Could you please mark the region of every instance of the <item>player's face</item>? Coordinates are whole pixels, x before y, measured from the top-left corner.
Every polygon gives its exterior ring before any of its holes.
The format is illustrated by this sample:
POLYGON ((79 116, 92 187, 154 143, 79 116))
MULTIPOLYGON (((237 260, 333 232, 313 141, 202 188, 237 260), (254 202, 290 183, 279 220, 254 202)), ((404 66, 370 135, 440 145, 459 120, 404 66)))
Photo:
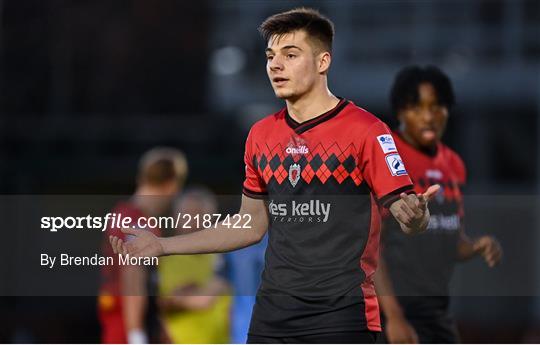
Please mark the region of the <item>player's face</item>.
POLYGON ((406 140, 415 146, 421 148, 433 148, 441 138, 444 133, 448 117, 448 108, 439 103, 435 89, 431 83, 423 83, 418 86, 419 100, 417 104, 410 105, 399 112, 398 117, 400 121, 401 130, 406 140))
POLYGON ((319 76, 319 72, 317 66, 317 58, 312 46, 309 42, 305 31, 300 30, 285 34, 280 37, 274 36, 269 40, 266 51, 267 63, 267 73, 275 93, 278 98, 288 100, 295 100, 312 90, 319 76))

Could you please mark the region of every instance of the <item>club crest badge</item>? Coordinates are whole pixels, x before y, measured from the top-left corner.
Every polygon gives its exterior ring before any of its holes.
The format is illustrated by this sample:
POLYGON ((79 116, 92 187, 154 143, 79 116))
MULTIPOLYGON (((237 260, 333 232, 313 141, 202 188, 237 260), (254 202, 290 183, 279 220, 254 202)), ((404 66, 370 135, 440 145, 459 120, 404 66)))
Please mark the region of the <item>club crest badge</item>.
POLYGON ((299 164, 291 164, 289 168, 289 172, 288 177, 290 182, 293 187, 295 187, 298 182, 300 178, 301 168, 299 164))

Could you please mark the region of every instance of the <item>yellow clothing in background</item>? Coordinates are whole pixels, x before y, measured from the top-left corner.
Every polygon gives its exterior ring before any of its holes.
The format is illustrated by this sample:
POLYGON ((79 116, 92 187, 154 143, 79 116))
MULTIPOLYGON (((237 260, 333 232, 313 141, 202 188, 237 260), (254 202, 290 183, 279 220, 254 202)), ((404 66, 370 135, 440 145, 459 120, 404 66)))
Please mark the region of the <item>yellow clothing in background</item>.
MULTIPOLYGON (((232 301, 231 296, 217 296, 215 304, 208 309, 199 311, 183 311, 165 312, 163 316, 164 323, 173 343, 228 343, 230 339, 229 332, 230 307, 232 301)), ((159 259, 159 291, 161 296, 171 296, 175 290, 184 286, 197 286, 203 288, 214 279, 214 266, 216 257, 213 253, 204 255, 181 255, 164 257, 159 259)))

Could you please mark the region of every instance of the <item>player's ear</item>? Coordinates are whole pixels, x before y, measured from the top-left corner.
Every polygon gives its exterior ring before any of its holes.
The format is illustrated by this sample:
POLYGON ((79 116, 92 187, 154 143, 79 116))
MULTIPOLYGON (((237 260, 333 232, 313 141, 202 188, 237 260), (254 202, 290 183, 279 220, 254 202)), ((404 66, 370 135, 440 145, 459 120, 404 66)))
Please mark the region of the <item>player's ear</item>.
POLYGON ((331 62, 331 55, 328 51, 324 51, 319 54, 318 59, 318 72, 322 74, 325 74, 328 70, 330 66, 331 62))

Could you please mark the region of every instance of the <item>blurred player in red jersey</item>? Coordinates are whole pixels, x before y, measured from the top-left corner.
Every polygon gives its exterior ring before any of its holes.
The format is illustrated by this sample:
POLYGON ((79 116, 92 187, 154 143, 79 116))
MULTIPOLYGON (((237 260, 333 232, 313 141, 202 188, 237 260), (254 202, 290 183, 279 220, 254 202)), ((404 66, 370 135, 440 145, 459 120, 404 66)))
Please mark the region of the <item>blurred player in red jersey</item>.
POLYGON ((449 312, 449 285, 452 272, 456 261, 469 259, 477 255, 482 256, 490 268, 496 265, 502 257, 501 247, 493 236, 484 236, 472 240, 465 234, 463 224, 463 198, 461 190, 466 181, 466 169, 459 155, 441 142, 449 115, 449 110, 454 104, 454 95, 450 79, 439 69, 432 66, 424 67, 413 66, 402 69, 398 74, 391 91, 392 108, 400 123, 399 129, 393 136, 395 141, 386 145, 395 145, 399 151, 417 192, 434 183, 442 186, 430 205, 431 219, 426 232, 412 237, 403 237, 394 221, 387 217, 383 223, 382 242, 382 258, 376 277, 377 290, 386 321, 385 334, 389 343, 454 343, 458 341, 457 331, 449 312))
MULTIPOLYGON (((156 276, 155 267, 147 267, 132 265, 117 265, 112 266, 102 266, 102 282, 98 304, 98 313, 102 329, 102 343, 137 343, 162 342, 157 333, 160 328, 155 300, 152 296, 156 296, 156 276)), ((142 217, 153 217, 162 215, 169 210, 174 199, 183 186, 188 172, 187 162, 183 153, 175 149, 169 148, 155 148, 145 153, 140 160, 137 179, 137 188, 132 198, 117 205, 111 213, 125 217, 130 217, 133 222, 131 226, 137 226, 137 220, 142 217)), ((108 241, 108 235, 114 235, 126 240, 126 236, 117 228, 112 227, 106 230, 107 238, 102 246, 105 256, 113 256, 116 264, 118 258, 113 252, 108 241)), ((147 229, 156 235, 160 235, 160 229, 147 229)))
POLYGON ((285 107, 254 124, 247 138, 244 159, 246 170, 240 211, 234 218, 247 225, 235 229, 223 221, 219 226, 180 236, 161 238, 144 231, 122 229, 137 238, 127 243, 115 236, 110 237, 114 251, 140 256, 156 256, 170 254, 190 254, 231 251, 260 242, 267 230, 269 235, 264 268, 247 338, 250 343, 285 342, 298 343, 351 343, 375 342, 381 329, 378 304, 372 280, 378 258, 380 216, 379 206, 386 207, 398 221, 403 232, 410 234, 425 231, 429 220, 428 200, 438 191, 438 185, 416 194, 397 151, 379 143, 378 137, 391 137, 391 133, 385 124, 376 117, 348 100, 334 96, 328 88, 328 74, 332 59, 333 23, 314 9, 300 8, 270 16, 258 28, 266 42, 267 74, 276 96, 285 101, 285 107))

